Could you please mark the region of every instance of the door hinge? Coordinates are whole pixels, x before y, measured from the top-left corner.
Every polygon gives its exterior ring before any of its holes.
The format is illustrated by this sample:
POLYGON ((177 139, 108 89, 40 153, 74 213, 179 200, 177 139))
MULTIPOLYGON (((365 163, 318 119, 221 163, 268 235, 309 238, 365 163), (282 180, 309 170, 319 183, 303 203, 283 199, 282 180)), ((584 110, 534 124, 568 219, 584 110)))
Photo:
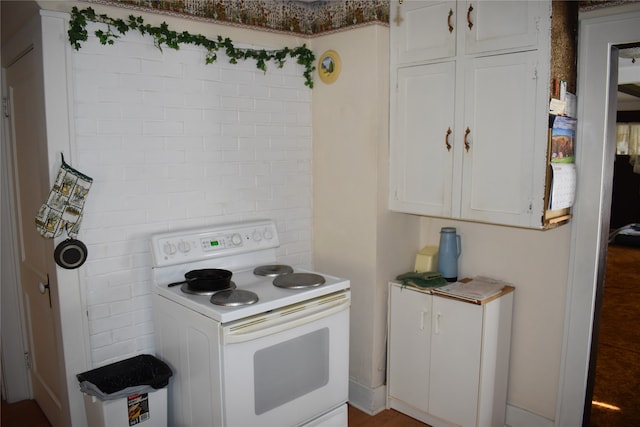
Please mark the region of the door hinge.
POLYGON ((29 351, 24 353, 24 357, 25 365, 26 369, 31 370, 32 365, 31 364, 31 360, 29 351))
POLYGON ((3 114, 6 118, 10 117, 9 112, 8 98, 3 96, 2 101, 3 114))

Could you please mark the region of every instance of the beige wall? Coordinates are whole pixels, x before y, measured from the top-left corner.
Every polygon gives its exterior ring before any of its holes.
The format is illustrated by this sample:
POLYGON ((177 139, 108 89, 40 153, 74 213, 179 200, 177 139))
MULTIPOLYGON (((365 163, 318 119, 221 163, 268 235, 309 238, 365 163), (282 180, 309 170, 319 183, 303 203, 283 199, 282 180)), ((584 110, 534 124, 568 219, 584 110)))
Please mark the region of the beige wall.
POLYGON ((352 380, 367 387, 376 388, 384 382, 384 351, 386 320, 386 281, 413 267, 415 252, 426 244, 438 244, 440 227, 454 225, 461 235, 463 252, 460 259, 460 275, 487 275, 512 282, 517 287, 514 312, 508 403, 551 420, 555 417, 561 351, 568 266, 570 227, 566 226, 546 232, 438 219, 422 218, 389 212, 387 208, 388 115, 388 29, 379 25, 315 38, 311 46, 318 57, 327 49, 337 50, 342 60, 342 73, 335 83, 327 85, 317 79, 313 94, 314 156, 314 268, 351 278, 353 301, 352 307, 350 375, 352 380))
POLYGON ((513 314, 510 373, 508 392, 508 404, 518 407, 551 420, 555 417, 558 382, 561 356, 570 244, 570 226, 564 226, 554 230, 540 231, 440 219, 423 218, 421 225, 421 244, 438 244, 440 227, 454 226, 461 237, 462 254, 459 259, 459 277, 484 275, 509 281, 516 287, 513 314))
POLYGON ((328 85, 317 79, 313 94, 314 196, 314 261, 316 269, 343 276, 351 279, 352 293, 350 363, 351 380, 371 389, 384 385, 386 356, 386 298, 388 280, 413 267, 413 257, 418 245, 418 218, 389 212, 387 208, 388 119, 388 27, 371 25, 358 29, 315 38, 311 44, 318 59, 328 48, 337 51, 342 61, 342 71, 337 81, 328 85))

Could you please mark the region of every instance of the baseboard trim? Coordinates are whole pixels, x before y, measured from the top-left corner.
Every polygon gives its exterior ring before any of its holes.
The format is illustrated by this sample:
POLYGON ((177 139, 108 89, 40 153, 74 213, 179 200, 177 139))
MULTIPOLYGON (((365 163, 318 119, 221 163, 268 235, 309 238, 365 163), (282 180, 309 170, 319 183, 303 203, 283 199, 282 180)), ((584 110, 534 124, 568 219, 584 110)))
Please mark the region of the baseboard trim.
MULTIPOLYGON (((384 385, 375 388, 371 388, 358 383, 350 379, 349 384, 349 404, 362 411, 373 416, 386 409, 386 386, 384 385)), ((505 417, 505 427, 555 427, 554 421, 515 406, 507 405, 505 417)))
POLYGON ((506 426, 521 427, 554 427, 554 421, 514 406, 508 405, 507 404, 505 422, 506 426))
POLYGON ((349 404, 370 415, 374 415, 386 409, 386 386, 382 385, 375 388, 371 388, 358 383, 350 379, 349 384, 349 404))

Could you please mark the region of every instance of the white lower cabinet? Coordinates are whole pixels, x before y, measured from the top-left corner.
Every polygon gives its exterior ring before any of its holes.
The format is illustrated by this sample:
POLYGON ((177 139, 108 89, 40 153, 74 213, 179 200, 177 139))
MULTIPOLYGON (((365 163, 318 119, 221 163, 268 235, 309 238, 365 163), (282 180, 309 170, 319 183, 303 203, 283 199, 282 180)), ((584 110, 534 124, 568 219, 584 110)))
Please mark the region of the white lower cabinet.
POLYGON ((497 298, 478 304, 432 294, 426 291, 405 287, 397 283, 391 283, 389 295, 389 327, 387 386, 388 393, 387 406, 434 426, 475 426, 479 427, 498 426, 503 427, 505 417, 513 296, 512 287, 497 298))

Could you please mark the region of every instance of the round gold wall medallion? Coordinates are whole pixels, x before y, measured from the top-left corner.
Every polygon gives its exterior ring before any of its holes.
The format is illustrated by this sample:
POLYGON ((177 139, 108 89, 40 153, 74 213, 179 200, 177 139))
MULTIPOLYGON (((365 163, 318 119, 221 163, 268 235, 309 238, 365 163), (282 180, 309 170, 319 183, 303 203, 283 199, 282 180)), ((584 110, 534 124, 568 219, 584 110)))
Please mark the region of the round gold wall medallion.
POLYGON ((333 50, 329 50, 322 54, 318 62, 318 72, 321 79, 325 84, 330 84, 336 81, 340 73, 341 69, 341 61, 339 56, 337 52, 333 50))

